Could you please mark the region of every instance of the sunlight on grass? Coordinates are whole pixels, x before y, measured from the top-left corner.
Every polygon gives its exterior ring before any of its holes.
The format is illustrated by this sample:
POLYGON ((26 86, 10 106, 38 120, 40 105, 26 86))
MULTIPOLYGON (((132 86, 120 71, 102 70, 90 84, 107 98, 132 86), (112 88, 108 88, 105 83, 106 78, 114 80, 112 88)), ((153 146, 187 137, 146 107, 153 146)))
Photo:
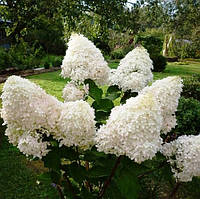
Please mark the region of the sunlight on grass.
MULTIPOLYGON (((42 73, 44 74, 35 75, 27 77, 27 79, 29 79, 34 82, 40 86, 49 94, 55 96, 58 100, 63 101, 62 95, 62 91, 66 84, 69 80, 67 79, 63 79, 60 75, 60 71, 55 71, 57 72, 42 73)), ((166 78, 164 77, 178 75, 182 77, 185 77, 190 76, 194 74, 200 74, 200 63, 197 62, 195 63, 192 62, 191 64, 183 65, 179 65, 175 63, 168 63, 168 64, 164 72, 154 72, 154 80, 159 79, 166 78)), ((109 63, 110 68, 117 68, 117 67, 119 63, 115 61, 109 63)), ((3 85, 4 84, 0 84, 0 93, 1 93, 3 85)), ((107 88, 105 85, 103 88, 102 86, 103 91, 105 92, 107 88)))

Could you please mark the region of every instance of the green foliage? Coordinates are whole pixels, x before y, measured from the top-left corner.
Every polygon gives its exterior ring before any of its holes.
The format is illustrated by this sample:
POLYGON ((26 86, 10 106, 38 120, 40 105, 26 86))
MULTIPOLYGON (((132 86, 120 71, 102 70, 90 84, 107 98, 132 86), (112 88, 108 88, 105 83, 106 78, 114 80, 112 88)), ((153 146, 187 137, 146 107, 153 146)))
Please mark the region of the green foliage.
POLYGON ((152 36, 154 35, 150 35, 140 36, 140 35, 135 38, 135 43, 141 44, 144 48, 145 47, 150 55, 151 60, 152 58, 154 68, 153 71, 157 72, 161 72, 165 70, 167 63, 166 58, 161 55, 161 54, 163 43, 162 39, 160 37, 152 36))
POLYGON ((187 58, 193 58, 198 57, 198 50, 200 45, 198 41, 199 39, 198 32, 197 35, 193 35, 195 36, 188 38, 190 39, 186 39, 177 35, 172 34, 168 35, 166 35, 164 45, 165 55, 171 57, 177 57, 182 59, 187 58))
POLYGON ((2 71, 6 69, 7 68, 9 68, 11 63, 10 62, 10 58, 9 54, 8 54, 6 49, 2 48, 0 48, 0 71, 2 71))
POLYGON ((110 55, 112 59, 120 59, 124 58, 125 54, 124 55, 123 49, 119 48, 114 50, 113 50, 110 55))
POLYGON ((61 66, 63 58, 63 56, 47 55, 41 59, 40 65, 47 69, 51 67, 57 67, 61 66))
POLYGON ((155 56, 160 54, 162 50, 163 42, 161 38, 159 37, 158 37, 151 35, 138 35, 135 39, 135 44, 140 44, 145 48, 146 48, 148 52, 150 55, 151 56, 155 56))
MULTIPOLYGON (((2 119, 0 119, 0 166, 1 170, 0 175, 0 198, 5 199, 26 199, 30 198, 45 199, 47 198, 52 199, 58 198, 57 191, 51 186, 51 182, 50 177, 44 181, 43 179, 39 179, 40 183, 37 185, 38 175, 38 170, 23 156, 18 150, 18 149, 10 144, 5 136, 3 135, 5 130, 5 126, 2 126, 2 119)), ((37 163, 39 164, 41 168, 41 164, 37 163)))
POLYGON ((40 60, 44 53, 43 49, 40 47, 38 47, 38 43, 36 41, 33 46, 28 46, 30 45, 22 40, 21 40, 19 44, 15 45, 14 45, 9 49, 8 53, 10 57, 10 67, 13 67, 19 69, 27 69, 37 67, 40 65, 40 60))
POLYGON ((189 98, 187 99, 183 97, 181 97, 179 101, 179 105, 176 113, 177 123, 177 125, 173 131, 174 132, 179 136, 182 135, 198 135, 200 132, 200 122, 199 124, 200 118, 200 103, 199 101, 192 98, 189 98))
MULTIPOLYGON (((43 175, 38 178, 43 183, 40 188, 42 188, 36 193, 33 185, 30 189, 28 183, 32 182, 30 179, 31 173, 27 174, 28 177, 24 178, 26 170, 23 166, 23 171, 18 169, 16 173, 15 166, 18 161, 15 154, 8 160, 9 155, 3 154, 4 160, 8 159, 7 166, 0 166, 4 169, 0 174, 11 176, 18 179, 20 171, 21 177, 20 181, 25 180, 28 190, 22 193, 21 187, 24 187, 23 183, 19 183, 15 180, 7 183, 6 178, 2 178, 1 186, 5 185, 1 190, 5 189, 8 193, 8 198, 14 198, 18 196, 21 198, 30 198, 25 194, 30 194, 32 198, 48 198, 46 197, 58 198, 58 196, 54 196, 54 191, 52 194, 52 187, 49 191, 44 188, 44 192, 40 190, 51 182, 54 182, 54 187, 62 187, 63 194, 67 196, 67 198, 87 198, 96 199, 104 183, 108 179, 117 160, 115 156, 98 152, 94 146, 91 150, 85 151, 77 150, 76 146, 70 148, 64 147, 58 148, 56 141, 51 138, 51 143, 55 143, 51 147, 52 151, 49 155, 49 159, 48 160, 44 158, 45 163, 50 169, 48 173, 43 175), (16 196, 9 190, 15 190, 16 196), (16 183, 20 187, 16 190, 16 183), (90 189, 90 184, 92 187, 92 192, 90 189), (87 167, 87 163, 89 163, 89 168, 87 167), (11 171, 15 173, 10 174, 11 171), (13 165, 13 167, 8 167, 13 165)), ((161 155, 157 153, 157 156, 151 160, 146 161, 139 165, 125 157, 122 157, 114 175, 110 183, 103 196, 104 199, 111 199, 131 197, 134 198, 149 198, 153 199, 166 197, 173 189, 175 183, 172 177, 169 165, 161 155)), ((95 115, 98 122, 103 123, 105 119, 109 116, 109 110, 112 106, 107 106, 107 104, 100 102, 108 102, 108 105, 111 103, 105 99, 108 99, 112 101, 123 96, 119 88, 115 86, 111 86, 105 89, 103 94, 91 80, 87 80, 92 92, 88 95, 95 101, 99 101, 95 115), (93 91, 97 89, 99 91, 93 91)), ((29 77, 30 79, 39 84, 49 93, 56 96, 61 100, 61 95, 60 94, 66 83, 59 75, 60 72, 53 72, 29 77)), ((165 75, 175 75, 179 74, 183 75, 191 75, 193 71, 198 70, 199 72, 199 64, 186 66, 168 65, 168 73, 159 73, 158 79, 165 75), (187 68, 189 72, 187 74, 187 68)), ((195 179, 192 183, 188 183, 180 187, 180 193, 178 193, 182 198, 186 198, 189 196, 196 199, 200 191, 195 187, 199 187, 199 180, 195 179)), ((199 117, 197 102, 193 100, 191 104, 191 101, 183 102, 188 106, 181 106, 181 110, 178 114, 187 109, 188 118, 192 116, 191 112, 193 111, 197 122, 199 117)), ((194 118, 188 121, 187 126, 191 127, 190 123, 194 118)), ((183 114, 178 121, 178 122, 183 120, 183 114)), ((34 182, 38 179, 33 178, 34 182)), ((186 127, 186 122, 184 124, 186 127)))
POLYGON ((196 74, 197 75, 194 75, 190 77, 184 78, 184 83, 183 81, 184 87, 183 86, 182 96, 184 96, 185 98, 189 98, 191 97, 200 101, 200 75, 196 74))
POLYGON ((157 54, 159 55, 153 55, 150 57, 153 62, 153 68, 154 66, 153 71, 156 72, 163 72, 165 70, 167 63, 167 61, 165 57, 164 56, 157 54))

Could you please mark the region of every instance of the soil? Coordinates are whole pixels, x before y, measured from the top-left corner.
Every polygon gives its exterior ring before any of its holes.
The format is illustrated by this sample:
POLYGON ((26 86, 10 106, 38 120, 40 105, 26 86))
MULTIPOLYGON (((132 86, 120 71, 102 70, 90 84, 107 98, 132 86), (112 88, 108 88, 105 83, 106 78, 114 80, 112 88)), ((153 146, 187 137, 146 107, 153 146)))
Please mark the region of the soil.
POLYGON ((23 77, 39 74, 48 72, 52 72, 55 71, 60 70, 60 67, 52 67, 48 69, 40 68, 35 69, 21 70, 17 70, 13 68, 6 71, 4 71, 0 72, 0 83, 2 83, 6 81, 9 76, 13 75, 17 75, 23 77))

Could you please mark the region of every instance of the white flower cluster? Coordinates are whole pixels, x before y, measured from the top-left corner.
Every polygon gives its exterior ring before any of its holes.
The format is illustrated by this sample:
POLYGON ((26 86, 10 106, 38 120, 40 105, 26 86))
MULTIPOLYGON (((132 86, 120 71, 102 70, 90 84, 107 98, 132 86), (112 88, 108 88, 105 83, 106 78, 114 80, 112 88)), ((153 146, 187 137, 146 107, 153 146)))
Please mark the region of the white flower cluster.
POLYGON ((60 133, 54 136, 60 141, 60 145, 71 146, 78 146, 83 149, 87 149, 91 147, 94 143, 94 138, 96 129, 95 128, 94 111, 87 102, 80 100, 81 101, 70 102, 63 104, 63 108, 62 109, 61 114, 58 125, 58 128, 60 132, 60 133))
POLYGON ((110 70, 107 63, 104 59, 102 54, 98 48, 96 48, 94 44, 85 37, 82 35, 77 34, 73 34, 70 38, 67 51, 61 66, 62 70, 61 74, 64 78, 68 77, 72 79, 73 81, 78 82, 84 82, 85 79, 91 79, 95 81, 96 83, 101 84, 106 84, 108 80, 110 70))
POLYGON ((140 95, 134 98, 130 98, 125 104, 114 108, 111 113, 106 125, 103 125, 99 130, 97 134, 96 141, 97 149, 106 153, 114 154, 118 156, 125 155, 136 162, 140 163, 145 160, 150 159, 155 156, 156 152, 160 149, 162 143, 162 139, 160 138, 160 134, 162 119, 160 108, 156 100, 153 96, 153 94, 147 94, 145 95, 140 95))
POLYGON ((176 112, 179 100, 183 85, 182 82, 181 78, 177 76, 172 76, 174 77, 168 77, 161 80, 159 80, 155 81, 152 85, 145 88, 140 92, 143 93, 149 93, 147 92, 153 93, 160 105, 162 113, 163 119, 162 133, 166 133, 176 126, 176 121, 175 112, 176 112))
POLYGON ((52 96, 45 93, 45 91, 38 86, 25 79, 15 76, 10 76, 4 85, 3 89, 2 100, 2 108, 1 115, 4 120, 4 124, 7 124, 6 134, 9 138, 9 141, 18 147, 23 152, 29 155, 41 158, 41 156, 47 154, 48 150, 47 147, 48 143, 42 141, 42 135, 44 134, 48 136, 51 134, 56 138, 60 140, 68 139, 72 146, 73 145, 82 147, 91 146, 91 134, 95 134, 94 110, 86 102, 78 101, 74 104, 69 102, 64 104, 52 96), (32 138, 32 142, 28 143, 32 138))
POLYGON ((71 82, 67 84, 63 90, 63 97, 65 102, 74 101, 84 99, 84 97, 88 95, 89 91, 89 89, 87 85, 83 85, 83 89, 78 88, 78 85, 75 85, 75 83, 71 82))
POLYGON ((113 70, 111 70, 109 79, 110 85, 117 85, 124 91, 130 90, 133 92, 137 92, 143 89, 147 84, 153 80, 153 75, 151 71, 153 68, 152 60, 151 60, 147 51, 144 47, 140 46, 134 49, 130 52, 121 60, 118 68, 113 70))
POLYGON ((196 136, 192 135, 187 136, 185 134, 184 136, 180 136, 177 140, 173 141, 174 142, 164 144, 161 152, 170 159, 169 160, 169 161, 171 165, 172 172, 173 172, 176 179, 183 182, 192 181, 193 176, 200 176, 200 135, 196 136))

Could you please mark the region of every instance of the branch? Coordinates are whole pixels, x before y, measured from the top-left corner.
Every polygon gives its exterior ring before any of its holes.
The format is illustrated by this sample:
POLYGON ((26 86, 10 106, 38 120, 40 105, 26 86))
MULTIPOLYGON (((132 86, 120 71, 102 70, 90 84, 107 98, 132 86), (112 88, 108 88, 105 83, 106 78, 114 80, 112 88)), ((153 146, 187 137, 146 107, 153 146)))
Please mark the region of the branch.
POLYGON ((60 185, 56 185, 56 189, 58 190, 60 197, 60 199, 65 199, 61 189, 60 185))
POLYGON ((175 184, 175 186, 168 198, 168 199, 172 199, 175 198, 177 192, 181 184, 182 183, 178 182, 175 184))
POLYGON ((73 194, 74 198, 76 198, 76 194, 75 193, 72 185, 66 173, 62 176, 66 179, 69 189, 70 189, 72 194, 73 194))
POLYGON ((122 157, 123 156, 119 156, 113 168, 109 177, 105 182, 102 189, 99 194, 98 199, 102 198, 111 181, 114 175, 116 170, 120 163, 120 161, 122 157))

